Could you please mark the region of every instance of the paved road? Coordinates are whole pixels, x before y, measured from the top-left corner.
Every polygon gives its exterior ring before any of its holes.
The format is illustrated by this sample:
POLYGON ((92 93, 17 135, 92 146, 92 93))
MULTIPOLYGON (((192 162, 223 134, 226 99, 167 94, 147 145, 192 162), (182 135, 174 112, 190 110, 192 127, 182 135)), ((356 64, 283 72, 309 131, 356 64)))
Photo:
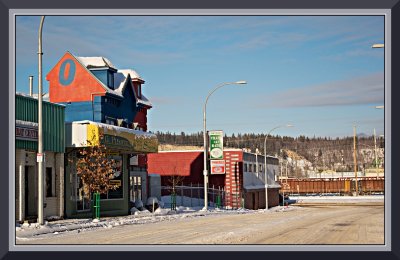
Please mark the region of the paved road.
POLYGON ((370 203, 363 205, 316 205, 304 207, 289 208, 283 211, 233 215, 211 215, 189 219, 183 219, 138 225, 117 226, 113 228, 79 232, 75 231, 57 235, 45 235, 32 239, 17 241, 17 244, 75 244, 79 245, 90 244, 155 244, 159 245, 164 244, 172 245, 203 244, 281 244, 285 245, 292 244, 317 245, 332 244, 339 245, 350 244, 354 245, 365 244, 384 244, 384 208, 383 203, 370 203))

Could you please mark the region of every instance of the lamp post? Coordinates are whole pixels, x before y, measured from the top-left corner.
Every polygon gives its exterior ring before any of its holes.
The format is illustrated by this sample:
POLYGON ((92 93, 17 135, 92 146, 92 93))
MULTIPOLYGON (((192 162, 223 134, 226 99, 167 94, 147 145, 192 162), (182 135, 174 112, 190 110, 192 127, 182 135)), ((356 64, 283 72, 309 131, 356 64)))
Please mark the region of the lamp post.
POLYGON ((384 44, 374 44, 373 43, 372 48, 384 48, 384 44))
POLYGON ((206 98, 203 109, 203 131, 204 151, 204 167, 203 171, 204 179, 204 206, 203 210, 207 210, 208 208, 208 196, 207 192, 208 184, 208 180, 207 159, 207 153, 208 149, 207 145, 207 141, 206 120, 206 107, 209 97, 218 89, 226 85, 241 84, 247 84, 247 82, 245 81, 238 81, 234 82, 228 82, 221 84, 217 86, 210 92, 206 98))
MULTIPOLYGON (((377 173, 377 177, 379 177, 379 173, 377 161, 378 161, 377 159, 377 155, 376 140, 376 132, 374 127, 374 138, 375 154, 375 165, 377 173)), ((375 106, 376 109, 384 109, 384 105, 378 105, 380 106, 375 106)))
POLYGON ((264 142, 264 160, 265 178, 265 195, 266 205, 265 209, 268 210, 268 184, 267 167, 267 162, 266 143, 268 136, 272 131, 278 128, 285 127, 293 127, 293 125, 287 124, 288 125, 283 125, 277 126, 271 129, 266 136, 264 142))
POLYGON ((42 54, 43 56, 42 49, 42 29, 45 16, 42 15, 39 29, 38 42, 38 74, 39 72, 38 81, 38 155, 42 158, 38 160, 38 223, 43 226, 44 222, 44 218, 43 214, 44 204, 44 178, 43 165, 45 158, 43 151, 43 129, 42 122, 43 124, 42 111, 42 54))
POLYGON ((353 153, 354 161, 354 168, 355 178, 355 182, 356 196, 358 196, 358 187, 357 170, 357 158, 356 141, 356 125, 354 125, 353 128, 354 136, 353 140, 353 145, 354 155, 353 153))

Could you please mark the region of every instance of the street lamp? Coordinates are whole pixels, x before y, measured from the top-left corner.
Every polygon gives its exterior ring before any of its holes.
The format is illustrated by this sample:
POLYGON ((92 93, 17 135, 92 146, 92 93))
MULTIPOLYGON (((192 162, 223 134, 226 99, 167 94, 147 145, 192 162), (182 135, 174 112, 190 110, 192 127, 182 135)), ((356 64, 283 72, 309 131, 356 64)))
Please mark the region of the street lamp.
POLYGON ((38 223, 43 226, 44 222, 44 216, 43 212, 44 206, 44 186, 43 188, 44 180, 44 176, 43 165, 45 158, 43 151, 43 133, 42 102, 43 97, 42 92, 42 54, 43 56, 42 49, 42 29, 45 16, 42 16, 41 18, 38 37, 38 71, 39 75, 38 80, 38 154, 41 158, 38 162, 38 223))
POLYGON ((384 44, 374 44, 373 43, 372 48, 384 48, 384 44))
POLYGON ((293 125, 289 124, 285 125, 282 125, 275 127, 269 131, 265 138, 264 143, 264 160, 265 178, 265 197, 266 205, 265 209, 268 210, 268 184, 267 167, 267 159, 266 146, 266 142, 269 134, 274 130, 278 128, 285 127, 293 127, 293 125))
POLYGON ((209 97, 218 89, 226 85, 241 84, 247 84, 247 82, 245 81, 238 81, 234 82, 229 82, 221 84, 215 87, 208 95, 205 101, 203 109, 203 131, 204 151, 204 167, 203 171, 204 179, 204 206, 203 210, 207 210, 208 208, 208 196, 207 191, 208 185, 208 181, 207 160, 207 152, 208 150, 207 145, 207 141, 206 120, 206 107, 209 97))
POLYGON ((384 109, 384 105, 381 105, 379 106, 374 107, 377 109, 384 109))

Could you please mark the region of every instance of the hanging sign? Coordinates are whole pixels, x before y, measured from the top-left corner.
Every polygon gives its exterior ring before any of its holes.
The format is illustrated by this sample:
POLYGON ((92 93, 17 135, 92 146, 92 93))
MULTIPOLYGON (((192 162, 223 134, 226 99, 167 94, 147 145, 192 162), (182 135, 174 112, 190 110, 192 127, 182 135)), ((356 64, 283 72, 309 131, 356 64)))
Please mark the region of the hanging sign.
POLYGON ((43 153, 37 153, 37 162, 44 162, 44 160, 45 154, 43 153))
POLYGON ((225 160, 211 160, 210 162, 211 174, 225 174, 225 160))
POLYGON ((217 130, 219 131, 209 131, 209 135, 210 145, 209 143, 210 151, 210 159, 223 159, 223 131, 217 130))

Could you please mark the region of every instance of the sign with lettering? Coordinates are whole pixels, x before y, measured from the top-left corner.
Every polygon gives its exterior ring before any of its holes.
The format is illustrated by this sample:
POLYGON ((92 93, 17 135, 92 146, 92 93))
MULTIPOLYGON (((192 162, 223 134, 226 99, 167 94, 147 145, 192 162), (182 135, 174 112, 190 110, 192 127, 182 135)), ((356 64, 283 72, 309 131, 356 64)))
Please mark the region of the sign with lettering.
POLYGON ((209 131, 210 149, 210 159, 223 159, 223 131, 218 130, 216 131, 209 131))
POLYGON ((111 148, 112 147, 117 148, 130 150, 133 149, 133 148, 129 141, 126 139, 120 136, 116 136, 110 135, 105 134, 104 137, 103 141, 106 146, 111 148))
POLYGON ((17 121, 16 124, 15 135, 16 139, 23 140, 33 141, 37 141, 38 139, 38 127, 37 123, 21 121, 17 121))
POLYGON ((45 159, 43 158, 45 158, 45 154, 43 153, 37 153, 37 162, 44 162, 45 159))
POLYGON ((225 174, 225 160, 211 160, 210 162, 211 174, 225 174))
POLYGON ((109 184, 115 186, 120 187, 122 183, 121 180, 109 180, 109 184))

